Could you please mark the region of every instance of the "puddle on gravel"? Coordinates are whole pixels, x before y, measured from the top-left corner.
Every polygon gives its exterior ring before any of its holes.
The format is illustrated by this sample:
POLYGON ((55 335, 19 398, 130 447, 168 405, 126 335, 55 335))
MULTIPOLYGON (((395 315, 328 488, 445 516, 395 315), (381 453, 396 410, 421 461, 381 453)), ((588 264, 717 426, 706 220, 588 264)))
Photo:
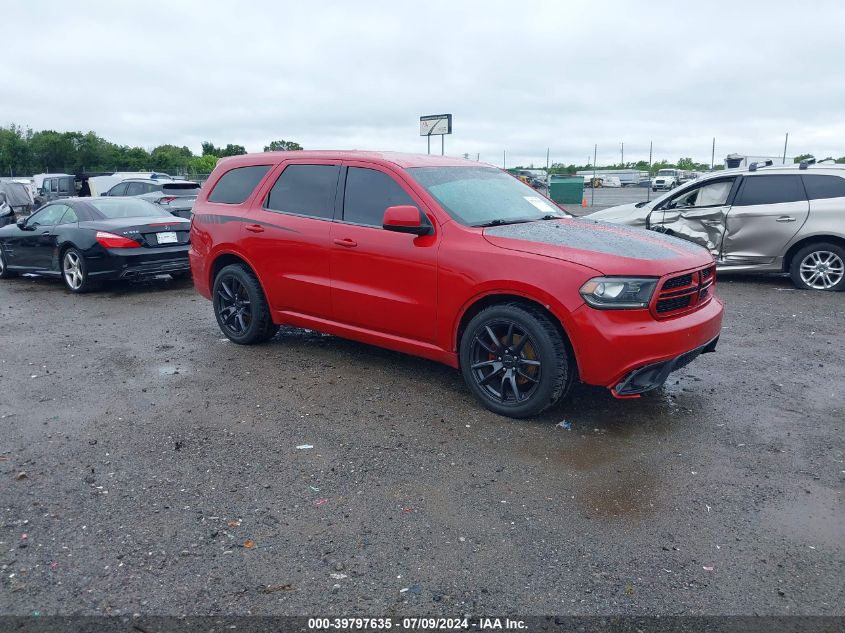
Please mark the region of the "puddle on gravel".
POLYGON ((659 511, 676 488, 673 478, 691 442, 695 442, 697 433, 691 423, 693 411, 704 407, 701 395, 684 387, 683 379, 679 385, 669 385, 641 400, 620 401, 608 398, 601 390, 581 388, 573 393, 571 403, 563 409, 560 416, 572 424, 571 430, 552 425, 539 429, 539 433, 524 438, 517 448, 529 463, 543 464, 550 478, 559 478, 586 515, 597 517, 646 516, 659 511))
POLYGON ((810 547, 821 549, 825 546, 839 548, 845 539, 845 530, 841 522, 843 501, 841 492, 819 485, 806 484, 801 486, 796 498, 791 502, 769 507, 763 513, 763 521, 771 525, 771 530, 794 539, 798 542, 804 542, 810 547))

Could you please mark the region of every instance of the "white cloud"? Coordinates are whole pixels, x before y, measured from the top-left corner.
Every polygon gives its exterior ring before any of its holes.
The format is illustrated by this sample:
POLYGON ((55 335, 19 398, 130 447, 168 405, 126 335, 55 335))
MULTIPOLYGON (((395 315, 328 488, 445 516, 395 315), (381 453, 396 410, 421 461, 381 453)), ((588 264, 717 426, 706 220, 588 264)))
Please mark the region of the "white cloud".
POLYGON ((745 2, 740 3, 514 2, 205 2, 83 3, 68 11, 65 3, 31 1, 4 8, 4 83, 0 119, 42 129, 90 129, 115 142, 149 147, 170 141, 197 150, 202 141, 243 144, 255 152, 277 137, 297 141, 307 148, 350 148, 425 151, 425 139, 418 137, 419 115, 452 111, 455 133, 445 140, 448 154, 480 153, 482 159, 499 164, 506 149, 509 163, 544 163, 547 146, 556 162, 583 162, 598 142, 600 163, 618 160, 620 140, 629 160, 647 158, 649 141, 654 141, 655 159, 688 156, 709 162, 712 136, 717 137, 717 160, 730 152, 780 154, 785 131, 790 131, 790 153, 845 156, 845 45, 841 37, 845 3, 745 2))

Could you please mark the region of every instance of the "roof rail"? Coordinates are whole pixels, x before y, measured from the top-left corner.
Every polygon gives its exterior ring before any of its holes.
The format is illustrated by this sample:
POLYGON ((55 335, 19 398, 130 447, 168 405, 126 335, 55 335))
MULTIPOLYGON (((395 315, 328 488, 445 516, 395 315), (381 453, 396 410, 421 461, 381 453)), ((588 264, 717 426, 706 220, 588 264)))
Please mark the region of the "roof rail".
POLYGON ((811 157, 812 158, 807 158, 800 161, 799 168, 799 169, 804 170, 805 170, 811 165, 816 163, 816 159, 811 157))
POLYGON ((767 160, 763 161, 754 162, 749 165, 749 171, 753 172, 757 170, 761 166, 765 167, 774 165, 772 160, 767 160))

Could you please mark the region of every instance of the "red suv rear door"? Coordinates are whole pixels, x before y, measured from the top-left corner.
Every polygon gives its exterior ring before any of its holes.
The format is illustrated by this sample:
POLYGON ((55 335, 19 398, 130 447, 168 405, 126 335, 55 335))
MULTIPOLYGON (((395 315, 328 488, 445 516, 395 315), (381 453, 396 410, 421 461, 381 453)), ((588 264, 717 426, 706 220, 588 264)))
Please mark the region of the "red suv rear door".
POLYGON ((324 318, 331 317, 329 248, 330 240, 330 229, 335 211, 336 194, 341 161, 321 160, 289 160, 282 164, 269 178, 251 210, 244 226, 243 243, 262 281, 271 309, 324 318))
MULTIPOLYGON (((386 207, 398 205, 413 205, 425 211, 425 207, 407 184, 381 166, 361 161, 344 161, 340 190, 343 194, 343 207, 331 230, 332 311, 334 321, 419 341, 434 342, 436 333, 437 295, 437 249, 439 234, 420 236, 387 231, 381 227, 386 207)), ((428 214, 436 232, 436 221, 428 214)))

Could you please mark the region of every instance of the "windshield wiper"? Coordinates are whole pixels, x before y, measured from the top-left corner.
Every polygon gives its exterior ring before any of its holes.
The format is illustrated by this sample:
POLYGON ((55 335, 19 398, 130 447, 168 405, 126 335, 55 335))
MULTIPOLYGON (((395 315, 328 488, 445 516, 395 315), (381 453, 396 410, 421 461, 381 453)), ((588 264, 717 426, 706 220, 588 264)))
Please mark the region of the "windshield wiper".
POLYGON ((489 227, 505 225, 530 222, 530 220, 519 219, 511 220, 499 219, 495 219, 488 222, 480 224, 474 225, 472 226, 479 227, 489 227))

